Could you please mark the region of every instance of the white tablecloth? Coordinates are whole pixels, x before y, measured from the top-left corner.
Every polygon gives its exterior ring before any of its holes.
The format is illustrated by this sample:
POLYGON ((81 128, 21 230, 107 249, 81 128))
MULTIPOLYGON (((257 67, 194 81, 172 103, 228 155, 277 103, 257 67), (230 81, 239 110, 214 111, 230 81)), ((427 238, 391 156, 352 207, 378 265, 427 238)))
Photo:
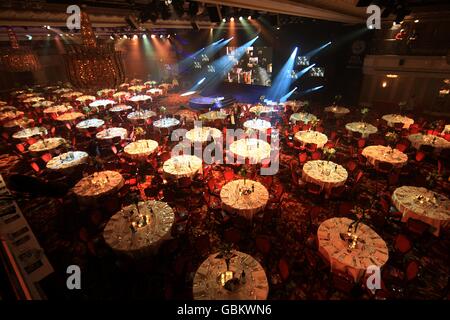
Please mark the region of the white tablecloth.
POLYGON ((318 148, 323 148, 324 146, 328 141, 328 139, 326 135, 320 132, 314 131, 300 131, 295 134, 294 138, 298 141, 303 144, 309 143, 316 144, 318 148))
POLYGON ((80 198, 94 198, 102 196, 113 193, 119 190, 124 184, 124 179, 120 173, 115 171, 108 171, 104 171, 96 172, 89 176, 82 178, 73 188, 73 192, 80 198))
POLYGON ((235 180, 228 183, 223 186, 220 193, 220 197, 222 201, 222 208, 229 212, 236 213, 249 219, 251 219, 255 213, 262 211, 265 207, 269 198, 269 194, 266 188, 260 183, 256 181, 240 179, 241 180, 235 180), (253 190, 249 194, 245 194, 247 190, 253 190))
POLYGON ((88 153, 81 151, 69 151, 51 159, 51 160, 47 162, 46 167, 48 169, 58 171, 63 171, 67 169, 70 169, 87 162, 89 158, 88 153))
POLYGON ((20 117, 24 115, 24 112, 16 110, 11 110, 9 111, 2 111, 0 114, 0 122, 12 120, 20 117))
POLYGON ((95 96, 87 95, 83 95, 76 98, 76 101, 83 103, 87 102, 88 101, 95 101, 96 99, 96 97, 95 96))
POLYGON ((333 162, 329 161, 321 160, 314 160, 306 162, 303 168, 302 179, 307 182, 313 183, 319 185, 323 189, 329 190, 334 187, 338 187, 344 185, 348 177, 348 173, 346 169, 342 166, 333 162))
POLYGON ((97 139, 104 140, 112 139, 116 137, 120 137, 121 139, 125 139, 127 136, 127 130, 124 128, 117 127, 113 127, 111 128, 105 129, 97 133, 96 136, 97 139))
POLYGON ((156 116, 156 114, 154 111, 148 110, 139 110, 141 111, 136 111, 132 112, 127 115, 127 118, 132 121, 145 120, 150 118, 156 116))
POLYGON ((261 131, 265 131, 271 128, 271 123, 268 121, 261 119, 252 119, 244 122, 243 126, 248 129, 258 130, 261 131))
POLYGON ((122 112, 131 110, 132 108, 131 106, 123 104, 119 104, 119 105, 114 106, 109 109, 110 112, 122 112))
POLYGON ((202 171, 202 159, 195 156, 187 155, 181 155, 173 157, 166 161, 163 165, 163 170, 166 175, 176 178, 187 177, 194 177, 197 173, 202 171))
POLYGON ((422 221, 427 224, 433 227, 433 233, 438 237, 441 228, 450 226, 450 200, 444 196, 422 187, 406 186, 402 186, 395 190, 392 196, 392 200, 397 209, 403 213, 402 221, 406 222, 407 220, 411 218, 422 221))
POLYGON ((253 113, 258 113, 258 112, 262 114, 264 113, 268 113, 277 112, 277 111, 274 107, 270 106, 256 105, 257 106, 253 106, 248 110, 253 113))
POLYGON ((419 149, 423 145, 427 145, 431 146, 436 149, 435 150, 436 152, 440 152, 443 148, 444 149, 450 148, 450 142, 441 137, 440 137, 433 135, 424 135, 420 133, 417 134, 413 134, 408 136, 408 138, 414 148, 419 149))
POLYGON ((203 143, 209 141, 213 141, 213 139, 218 139, 222 136, 222 132, 219 130, 215 128, 207 127, 197 127, 195 128, 190 130, 186 133, 186 137, 191 143, 199 142, 203 143))
POLYGON ((330 112, 334 114, 336 118, 337 117, 341 117, 351 112, 350 111, 348 108, 337 106, 329 106, 329 107, 324 108, 325 112, 330 112))
POLYGON ((95 129, 99 128, 104 125, 105 122, 103 120, 92 118, 94 119, 90 119, 84 120, 80 122, 76 125, 76 128, 82 130, 95 129))
POLYGON ((446 124, 442 132, 443 135, 450 133, 450 124, 447 125, 446 124))
POLYGON ((144 160, 151 154, 157 150, 158 146, 158 142, 148 139, 146 140, 138 140, 127 145, 124 149, 124 153, 130 158, 136 160, 144 160))
POLYGON ((143 101, 152 100, 152 97, 147 95, 137 95, 132 97, 128 100, 134 102, 139 102, 143 101))
POLYGON ((95 101, 94 101, 89 104, 90 107, 105 107, 109 105, 113 105, 117 103, 113 100, 107 99, 100 99, 95 101))
POLYGON ((73 121, 79 118, 83 118, 84 116, 84 114, 79 112, 69 112, 61 115, 56 118, 57 121, 73 121))
POLYGON ((332 218, 323 222, 319 227, 317 232, 318 240, 318 245, 320 253, 330 262, 331 270, 337 270, 351 274, 356 282, 363 277, 368 267, 374 265, 381 268, 387 261, 389 256, 388 249, 384 240, 378 234, 365 224, 360 224, 356 233, 358 236, 358 241, 355 249, 348 249, 348 243, 341 238, 341 234, 347 234, 348 227, 352 220, 345 218, 332 218))
POLYGON ((64 113, 72 110, 73 108, 71 107, 73 106, 61 104, 63 105, 55 105, 48 107, 42 111, 45 114, 60 113, 64 113))
POLYGON ((64 139, 59 137, 55 137, 53 138, 49 138, 37 141, 37 142, 29 146, 28 150, 31 152, 40 152, 49 151, 60 147, 67 143, 68 142, 64 139))
POLYGON ((176 126, 180 124, 180 122, 178 119, 174 118, 163 118, 158 120, 153 123, 154 127, 159 128, 168 128, 176 126))
POLYGON ((27 128, 22 130, 15 133, 14 133, 12 137, 16 139, 28 139, 34 136, 39 136, 48 134, 47 133, 47 129, 43 127, 35 127, 31 128, 27 128))
POLYGON ((295 122, 300 121, 306 123, 317 120, 317 117, 314 115, 313 114, 300 112, 301 113, 294 113, 290 116, 290 120, 291 122, 295 122))
POLYGON ((236 155, 241 157, 250 159, 252 162, 257 163, 261 162, 262 160, 269 159, 271 152, 271 148, 270 144, 262 140, 251 138, 249 139, 241 139, 231 143, 230 147, 230 151, 236 155))
POLYGON ((388 126, 393 127, 395 123, 402 123, 405 125, 402 127, 407 129, 411 126, 410 125, 414 124, 414 120, 408 117, 396 114, 388 114, 381 117, 386 121, 387 121, 388 126))
POLYGON ((223 288, 219 280, 220 274, 224 273, 227 269, 225 260, 221 258, 215 258, 221 253, 216 253, 209 256, 200 266, 195 274, 193 282, 193 296, 194 300, 266 300, 269 292, 269 286, 265 272, 261 265, 251 256, 238 251, 231 251, 235 256, 230 261, 230 271, 234 272, 237 278, 241 278, 243 270, 245 274, 245 281, 236 291, 232 292, 223 288))
POLYGON ((346 129, 352 132, 357 132, 361 133, 363 138, 365 138, 370 137, 368 136, 375 133, 379 130, 376 127, 368 123, 362 122, 352 122, 346 124, 346 129))
POLYGON ((228 114, 218 111, 209 111, 209 112, 201 114, 199 117, 199 120, 209 121, 218 120, 223 120, 227 118, 228 116, 228 114))
POLYGON ((171 238, 171 229, 175 219, 173 210, 167 203, 158 201, 138 202, 139 212, 135 204, 122 208, 119 212, 112 216, 104 228, 103 235, 106 243, 115 251, 133 256, 138 255, 143 255, 155 252, 163 242, 171 238), (144 215, 148 217, 148 224, 139 228, 133 233, 130 226, 133 222, 137 223, 139 219, 143 219, 139 215, 144 215))
POLYGON ((379 145, 374 146, 369 146, 363 149, 362 155, 366 157, 369 163, 376 167, 377 167, 380 162, 387 162, 392 164, 393 166, 398 168, 404 166, 408 160, 408 156, 402 152, 396 149, 393 149, 390 147, 379 145))

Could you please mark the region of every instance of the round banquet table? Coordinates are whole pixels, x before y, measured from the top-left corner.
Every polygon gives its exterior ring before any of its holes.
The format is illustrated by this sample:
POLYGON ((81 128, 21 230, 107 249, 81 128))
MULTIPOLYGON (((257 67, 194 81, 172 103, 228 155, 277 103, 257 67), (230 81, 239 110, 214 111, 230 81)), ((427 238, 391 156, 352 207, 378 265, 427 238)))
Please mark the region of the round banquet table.
POLYGON ((374 146, 369 146, 363 149, 362 155, 366 157, 368 162, 377 168, 380 162, 384 162, 391 163, 394 167, 399 168, 405 165, 408 160, 408 156, 402 152, 396 149, 393 149, 390 147, 379 145, 374 146))
POLYGON ((146 93, 153 95, 163 95, 163 93, 164 93, 162 89, 156 88, 152 88, 146 91, 146 93))
POLYGON ((245 274, 245 283, 242 283, 236 291, 230 291, 224 288, 219 279, 221 274, 227 271, 226 263, 223 258, 216 258, 221 253, 216 253, 209 256, 200 266, 195 273, 193 281, 193 296, 194 300, 266 300, 269 292, 269 286, 266 274, 263 268, 254 258, 249 255, 239 251, 233 250, 232 252, 233 256, 230 260, 229 270, 235 273, 236 277, 240 278, 244 270, 245 274))
POLYGON ((13 128, 17 127, 21 128, 25 128, 33 124, 34 122, 35 121, 31 118, 20 118, 22 119, 17 119, 6 122, 3 126, 5 128, 13 128))
POLYGON ((83 178, 73 187, 73 191, 78 198, 82 200, 86 200, 93 199, 113 193, 119 190, 124 184, 124 179, 120 173, 115 171, 104 171, 96 172, 89 176, 83 178))
POLYGON ((145 120, 150 118, 156 116, 156 114, 154 111, 148 110, 142 110, 138 111, 135 111, 128 114, 127 117, 130 121, 134 121, 145 120))
POLYGON ((110 112, 121 112, 131 110, 132 108, 131 106, 123 104, 119 104, 114 106, 109 109, 110 112))
POLYGON ((261 119, 252 119, 244 122, 243 126, 248 129, 258 130, 261 131, 265 131, 271 128, 271 124, 269 121, 261 119))
POLYGON ((376 133, 378 130, 376 127, 368 123, 362 122, 353 122, 345 124, 346 129, 352 132, 360 132, 363 138, 367 138, 372 134, 376 133))
POLYGON ((314 131, 299 131, 294 135, 294 139, 298 141, 303 144, 307 144, 308 143, 317 145, 317 148, 323 148, 324 146, 328 141, 328 139, 326 135, 320 132, 314 131))
POLYGON ((230 151, 239 157, 247 158, 253 162, 258 163, 266 159, 269 159, 271 154, 271 148, 270 144, 265 141, 253 138, 241 139, 233 142, 230 146, 230 151))
POLYGON ((69 112, 61 115, 56 118, 57 121, 73 121, 79 118, 83 118, 84 116, 84 114, 79 112, 69 112))
POLYGON ((325 112, 328 112, 333 113, 336 118, 342 117, 343 116, 351 112, 350 111, 348 108, 347 108, 339 106, 329 106, 324 109, 325 112))
POLYGON ((411 141, 411 145, 418 150, 419 150, 422 145, 426 145, 431 146, 435 149, 435 152, 439 152, 443 149, 445 149, 450 148, 450 142, 441 137, 440 137, 433 135, 426 135, 419 133, 415 134, 413 134, 408 136, 408 140, 411 141))
POLYGON ((195 156, 189 155, 180 155, 171 158, 163 163, 163 169, 164 173, 168 176, 176 179, 184 177, 193 178, 198 172, 202 172, 202 159, 195 156))
POLYGON ((22 130, 15 133, 14 133, 12 137, 16 139, 28 139, 35 136, 39 136, 46 135, 47 133, 47 129, 43 127, 35 127, 31 128, 27 128, 22 130))
POLYGON ((40 101, 33 104, 32 106, 33 108, 37 108, 44 107, 44 108, 52 106, 55 102, 47 100, 43 100, 45 101, 40 101))
POLYGON ((107 99, 99 99, 101 100, 96 100, 90 103, 89 106, 92 107, 105 107, 109 105, 113 105, 117 103, 113 100, 107 99))
POLYGON ((125 139, 127 136, 127 131, 125 128, 115 127, 111 127, 113 128, 108 128, 101 131, 96 134, 96 138, 102 140, 107 140, 112 139, 118 137, 120 137, 120 139, 125 139))
POLYGON ((147 95, 137 95, 132 97, 128 100, 134 102, 139 102, 143 101, 152 100, 152 97, 147 95))
POLYGON ((150 253, 156 252, 162 243, 167 240, 171 239, 171 229, 175 219, 174 211, 167 203, 163 202, 150 200, 150 201, 141 202, 124 207, 118 212, 110 218, 105 227, 103 233, 104 240, 114 251, 132 256, 141 256, 150 253), (139 220, 143 220, 145 215, 148 224, 136 227, 135 232, 132 232, 131 226, 133 223, 138 226, 139 220))
POLYGON ((205 113, 204 113, 199 116, 199 120, 207 121, 222 120, 226 119, 228 116, 228 114, 223 112, 217 111, 210 111, 205 113))
POLYGON ((107 89, 102 89, 98 91, 97 90, 97 95, 101 97, 102 96, 106 96, 110 94, 114 94, 116 90, 117 89, 109 88, 105 88, 107 89))
POLYGON ((302 179, 307 182, 313 183, 319 185, 323 189, 328 191, 335 187, 338 187, 344 185, 348 177, 348 173, 346 169, 342 166, 333 162, 329 161, 321 160, 313 160, 305 163, 304 167, 303 165, 302 179))
POLYGON ((27 99, 26 98, 23 102, 23 103, 27 103, 29 104, 33 103, 33 104, 37 102, 45 100, 43 97, 32 97, 27 99))
POLYGON ((432 227, 434 235, 439 236, 441 228, 446 228, 450 226, 450 200, 446 197, 425 188, 412 186, 403 186, 398 188, 393 192, 392 199, 394 206, 403 214, 402 221, 405 222, 411 218, 422 221, 432 227))
MULTIPOLYGON (((63 91, 66 93, 62 93, 61 96, 62 98, 66 98, 70 99, 78 97, 83 96, 83 94, 82 92, 70 91, 63 91)), ((60 89, 63 90, 65 89, 60 89)), ((71 89, 66 89, 69 90, 71 89)), ((55 92, 56 94, 56 91, 55 92)))
POLYGON ((125 155, 134 160, 144 160, 151 154, 157 150, 158 146, 158 142, 149 139, 147 140, 138 140, 133 142, 129 144, 124 147, 124 151, 125 155))
POLYGON ((8 121, 13 120, 20 117, 24 115, 24 112, 16 110, 12 110, 10 111, 4 111, 1 113, 0 114, 0 122, 8 121))
POLYGON ((223 186, 220 193, 220 197, 222 202, 222 207, 225 211, 238 214, 250 220, 252 219, 253 215, 263 210, 264 210, 269 198, 269 193, 265 186, 256 181, 245 179, 238 179, 240 180, 235 180, 228 183, 223 186), (248 194, 245 192, 251 192, 248 194))
POLYGON ((186 110, 180 110, 175 113, 177 115, 182 119, 184 119, 187 121, 188 121, 192 122, 198 119, 198 117, 197 113, 191 110, 190 110, 184 109, 186 110))
POLYGON ((64 105, 56 105, 48 107, 45 109, 43 111, 44 114, 63 113, 67 112, 73 109, 72 106, 62 104, 64 105))
POLYGON ((180 124, 180 122, 178 119, 174 118, 163 118, 158 120, 153 123, 154 127, 159 128, 168 128, 176 126, 180 124))
POLYGON ((290 121, 296 123, 294 122, 300 121, 305 123, 306 124, 312 121, 318 120, 316 119, 318 118, 314 115, 313 114, 300 112, 301 113, 293 113, 290 117, 290 121))
POLYGON ((57 171, 63 171, 71 169, 76 167, 87 162, 89 158, 88 153, 81 151, 69 151, 51 159, 51 160, 47 162, 46 167, 47 169, 57 171))
POLYGON ((277 112, 277 111, 274 107, 270 106, 256 105, 257 106, 252 106, 249 110, 250 112, 255 113, 261 113, 259 114, 268 113, 277 112))
POLYGON ((68 143, 65 139, 59 137, 55 137, 53 138, 49 138, 37 141, 37 142, 29 146, 28 150, 35 153, 48 151, 56 149, 68 143))
POLYGON ((363 277, 368 267, 372 265, 377 266, 381 268, 387 261, 389 257, 388 249, 384 240, 374 231, 367 225, 360 223, 356 232, 358 239, 357 246, 353 249, 349 249, 347 241, 343 240, 341 234, 347 234, 349 226, 352 220, 345 218, 332 218, 322 222, 317 231, 319 252, 330 262, 331 271, 336 270, 348 273, 353 276, 355 283, 363 277))
POLYGON ((407 129, 411 126, 410 125, 414 124, 414 120, 408 117, 396 114, 387 114, 382 117, 382 119, 386 121, 388 125, 388 126, 393 127, 395 126, 395 123, 402 123, 405 125, 402 127, 407 129))
POLYGON ((189 130, 186 134, 186 138, 192 143, 197 143, 195 142, 203 143, 209 141, 218 139, 222 137, 222 132, 219 130, 215 128, 207 127, 196 127, 193 129, 189 130))
POLYGON ((87 95, 83 95, 76 98, 76 102, 77 101, 81 103, 86 103, 88 101, 95 101, 96 99, 96 97, 95 96, 87 95))
POLYGON ((94 119, 89 119, 79 122, 76 126, 77 129, 82 130, 97 129, 104 125, 104 121, 100 119, 92 118, 94 119))

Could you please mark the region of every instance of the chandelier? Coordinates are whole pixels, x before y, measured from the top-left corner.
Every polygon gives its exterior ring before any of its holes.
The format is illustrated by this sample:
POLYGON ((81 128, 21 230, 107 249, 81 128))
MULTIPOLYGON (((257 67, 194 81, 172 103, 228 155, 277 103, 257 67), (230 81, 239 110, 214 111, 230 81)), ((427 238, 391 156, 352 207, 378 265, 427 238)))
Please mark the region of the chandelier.
POLYGON ((0 59, 1 63, 5 71, 12 72, 20 72, 35 71, 40 68, 39 60, 35 54, 31 49, 27 48, 20 48, 16 35, 12 29, 8 27, 8 34, 11 46, 12 47, 7 49, 1 54, 0 59))
POLYGON ((76 45, 69 45, 66 47, 65 62, 69 79, 73 86, 80 88, 94 88, 117 87, 120 83, 124 82, 125 76, 122 61, 121 52, 115 51, 114 43, 106 44, 98 44, 88 16, 85 12, 81 12, 81 32, 82 44, 76 45))

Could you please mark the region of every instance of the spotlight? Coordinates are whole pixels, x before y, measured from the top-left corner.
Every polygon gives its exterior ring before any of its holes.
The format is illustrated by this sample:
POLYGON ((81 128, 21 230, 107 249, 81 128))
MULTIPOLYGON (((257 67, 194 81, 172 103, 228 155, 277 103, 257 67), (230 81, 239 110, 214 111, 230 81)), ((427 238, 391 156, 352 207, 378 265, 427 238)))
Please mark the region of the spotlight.
POLYGON ((222 21, 223 22, 225 23, 226 22, 226 18, 223 18, 222 21))
POLYGON ((44 27, 47 27, 45 28, 49 30, 51 27, 49 25, 44 27))
POLYGON ((171 35, 169 34, 168 33, 167 38, 170 38, 171 35))
POLYGON ((127 35, 123 35, 123 39, 128 39, 127 35))
POLYGON ((151 38, 155 38, 156 37, 153 33, 151 36, 151 38))
POLYGON ((419 19, 417 19, 413 21, 415 22, 413 23, 418 23, 419 21, 419 19))
POLYGON ((143 34, 142 37, 143 39, 147 39, 147 35, 145 34, 143 34))
POLYGON ((27 40, 32 40, 32 36, 28 34, 25 36, 29 39, 27 40))
POLYGON ((247 19, 249 20, 252 20, 252 17, 250 16, 249 15, 247 19))
POLYGON ((242 15, 241 17, 240 15, 239 20, 241 20, 242 22, 243 18, 242 15))
POLYGON ((234 22, 234 17, 231 17, 230 20, 232 22, 234 22))
POLYGON ((276 30, 280 30, 280 27, 276 27, 276 30))
POLYGON ((61 33, 58 35, 61 37, 64 35, 61 33))
POLYGON ((137 38, 139 37, 135 34, 134 36, 133 34, 133 40, 139 39, 137 38))
POLYGON ((47 37, 50 37, 51 35, 52 34, 47 34, 47 37))
POLYGON ((160 38, 163 38, 163 35, 161 33, 160 38))
POLYGON ((111 35, 110 34, 110 39, 113 40, 114 40, 114 37, 111 35))

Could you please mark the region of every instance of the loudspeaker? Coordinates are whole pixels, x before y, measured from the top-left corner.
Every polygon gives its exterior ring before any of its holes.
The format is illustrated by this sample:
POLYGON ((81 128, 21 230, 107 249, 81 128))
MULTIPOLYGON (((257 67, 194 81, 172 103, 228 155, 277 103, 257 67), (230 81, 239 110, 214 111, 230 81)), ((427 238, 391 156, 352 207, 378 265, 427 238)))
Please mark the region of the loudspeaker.
POLYGON ((215 22, 219 23, 222 20, 220 11, 218 5, 214 6, 208 6, 207 8, 209 17, 211 22, 215 22))

